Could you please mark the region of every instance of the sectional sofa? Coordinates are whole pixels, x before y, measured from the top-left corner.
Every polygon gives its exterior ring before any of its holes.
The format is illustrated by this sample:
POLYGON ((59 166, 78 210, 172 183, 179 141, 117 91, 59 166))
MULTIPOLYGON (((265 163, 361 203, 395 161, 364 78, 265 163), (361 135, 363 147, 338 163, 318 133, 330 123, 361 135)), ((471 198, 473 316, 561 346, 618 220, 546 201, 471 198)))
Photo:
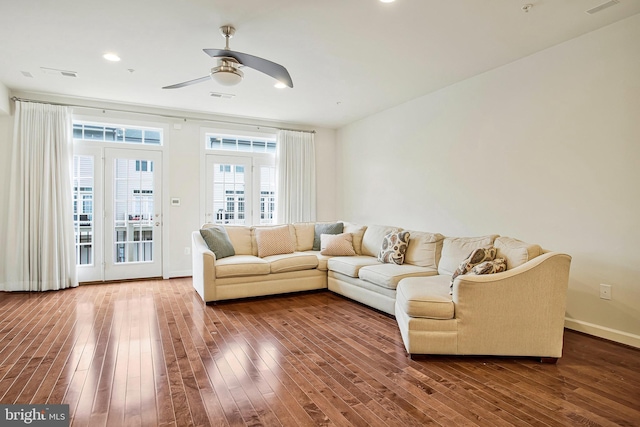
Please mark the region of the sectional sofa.
POLYGON ((337 222, 333 223, 301 223, 267 227, 205 225, 192 233, 193 286, 204 301, 208 302, 320 289, 326 289, 395 316, 407 351, 410 355, 435 354, 533 356, 555 360, 561 356, 567 288, 571 257, 511 238, 494 235, 475 237, 446 237, 438 233, 402 229, 398 227, 337 222), (491 254, 491 259, 474 267, 469 261, 470 253, 491 254), (500 265, 496 274, 478 274, 477 267, 500 265), (387 251, 400 256, 402 260, 380 257, 386 244, 387 251), (221 234, 226 241, 221 251, 213 234, 221 234), (390 243, 390 236, 397 239, 390 243))

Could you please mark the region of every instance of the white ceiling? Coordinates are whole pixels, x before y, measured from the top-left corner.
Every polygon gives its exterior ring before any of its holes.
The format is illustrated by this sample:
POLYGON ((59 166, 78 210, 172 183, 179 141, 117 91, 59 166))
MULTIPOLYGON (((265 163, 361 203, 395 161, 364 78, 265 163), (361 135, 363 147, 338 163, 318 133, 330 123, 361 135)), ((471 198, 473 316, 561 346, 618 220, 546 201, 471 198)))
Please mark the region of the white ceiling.
POLYGON ((11 90, 46 93, 192 111, 274 120, 288 123, 337 128, 361 118, 502 65, 640 12, 640 0, 625 0, 592 16, 584 12, 607 0, 399 0, 387 5, 375 0, 29 0, 0 0, 0 81, 11 90), (236 87, 223 87, 211 80, 181 89, 161 90, 165 86, 207 75, 216 62, 201 49, 225 47, 219 26, 232 23, 238 31, 231 41, 231 49, 265 58, 284 65, 293 77, 294 89, 274 89, 272 78, 245 67, 245 79, 236 87), (40 67, 77 71, 77 78, 44 73, 40 67), (101 58, 104 52, 116 52, 123 60, 112 64, 101 58), (233 93, 234 99, 211 98, 210 92, 233 93), (526 14, 521 7, 528 2, 534 7, 526 14), (23 70, 34 77, 24 77, 23 70))

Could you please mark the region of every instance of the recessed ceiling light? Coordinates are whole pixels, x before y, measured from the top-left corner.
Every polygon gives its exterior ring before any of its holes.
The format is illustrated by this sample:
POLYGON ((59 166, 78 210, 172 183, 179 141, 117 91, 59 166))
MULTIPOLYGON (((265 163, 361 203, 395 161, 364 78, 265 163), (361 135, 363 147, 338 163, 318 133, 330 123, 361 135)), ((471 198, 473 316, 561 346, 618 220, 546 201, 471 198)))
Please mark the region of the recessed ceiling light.
POLYGON ((279 89, 286 88, 287 86, 286 84, 281 82, 276 82, 278 83, 274 84, 274 87, 279 89))
POLYGON ((380 0, 380 2, 385 3, 391 3, 395 1, 396 0, 380 0))
POLYGON ((111 53, 107 53, 103 55, 103 58, 109 61, 116 62, 121 60, 121 59, 117 54, 111 53))

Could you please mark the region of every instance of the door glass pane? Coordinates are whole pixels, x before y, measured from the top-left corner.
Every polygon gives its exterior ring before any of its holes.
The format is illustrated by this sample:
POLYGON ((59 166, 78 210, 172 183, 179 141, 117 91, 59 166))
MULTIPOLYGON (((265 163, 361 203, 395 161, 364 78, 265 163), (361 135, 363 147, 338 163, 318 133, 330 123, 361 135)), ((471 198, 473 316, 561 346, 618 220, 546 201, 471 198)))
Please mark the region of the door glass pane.
POLYGON ((215 216, 214 221, 219 224, 245 224, 245 174, 243 165, 239 165, 215 163, 213 174, 213 211, 215 216))
POLYGON ((153 179, 153 161, 128 159, 114 159, 114 198, 113 202, 114 212, 113 232, 114 236, 114 263, 148 262, 153 261, 153 216, 154 208, 153 179))
POLYGON ((73 208, 76 252, 76 265, 92 265, 94 261, 94 255, 93 251, 94 237, 93 205, 94 195, 94 160, 93 156, 87 156, 75 155, 73 163, 73 208))
POLYGON ((271 166, 261 166, 259 179, 260 179, 260 225, 273 224, 274 222, 275 203, 276 181, 275 167, 271 166))

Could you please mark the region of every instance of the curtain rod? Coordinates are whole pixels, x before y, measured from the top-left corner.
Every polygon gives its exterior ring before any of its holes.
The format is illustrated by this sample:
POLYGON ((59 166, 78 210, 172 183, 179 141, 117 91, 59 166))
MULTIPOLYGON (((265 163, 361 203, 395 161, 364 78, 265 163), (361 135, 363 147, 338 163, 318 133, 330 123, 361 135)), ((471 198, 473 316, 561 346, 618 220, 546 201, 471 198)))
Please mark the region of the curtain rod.
POLYGON ((106 111, 120 112, 132 114, 136 114, 153 116, 166 118, 177 119, 186 121, 188 120, 237 125, 251 127, 259 129, 270 129, 302 132, 315 134, 316 130, 305 130, 285 128, 270 126, 266 126, 239 122, 218 120, 185 116, 180 116, 164 114, 140 112, 137 111, 120 109, 95 107, 78 105, 35 100, 15 97, 17 96, 12 96, 10 99, 15 102, 16 101, 47 104, 50 105, 72 107, 106 111))

